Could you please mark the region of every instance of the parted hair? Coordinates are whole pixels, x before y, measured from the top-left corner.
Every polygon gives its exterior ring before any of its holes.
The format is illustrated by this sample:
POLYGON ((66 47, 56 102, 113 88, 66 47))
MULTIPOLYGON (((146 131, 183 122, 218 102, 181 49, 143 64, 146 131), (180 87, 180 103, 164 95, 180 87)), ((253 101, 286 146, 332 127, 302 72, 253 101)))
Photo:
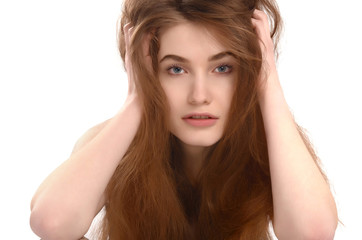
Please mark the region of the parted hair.
MULTIPOLYGON (((129 53, 134 71, 136 88, 140 97, 143 110, 141 123, 134 139, 125 155, 120 162, 106 189, 106 210, 100 232, 100 239, 115 240, 119 239, 136 240, 155 239, 159 240, 226 239, 258 240, 271 239, 269 232, 269 224, 273 217, 273 202, 267 145, 262 116, 257 96, 262 68, 262 54, 257 35, 253 29, 251 19, 254 9, 262 9, 268 14, 271 25, 271 33, 276 49, 281 28, 281 20, 278 8, 274 0, 125 0, 119 26, 118 40, 121 57, 125 60, 125 34, 122 27, 129 22, 134 28, 129 53), (160 31, 183 21, 201 25, 208 29, 218 41, 222 43, 238 61, 237 71, 238 75, 227 122, 222 138, 212 146, 204 162, 196 182, 192 182, 187 178, 181 163, 179 140, 168 131, 168 119, 169 107, 166 96, 158 79, 158 62, 157 58, 160 42, 158 38, 160 31), (147 34, 152 34, 149 51, 152 61, 152 68, 145 65, 142 43, 147 34)), ((298 128, 313 158, 319 162, 305 134, 298 128)))

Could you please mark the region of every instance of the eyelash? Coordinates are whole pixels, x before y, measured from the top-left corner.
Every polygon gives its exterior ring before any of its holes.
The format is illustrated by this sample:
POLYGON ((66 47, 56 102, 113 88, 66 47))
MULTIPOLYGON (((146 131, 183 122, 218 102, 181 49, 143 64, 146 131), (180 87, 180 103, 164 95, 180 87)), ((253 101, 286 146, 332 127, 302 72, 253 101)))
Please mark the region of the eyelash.
MULTIPOLYGON (((221 64, 214 68, 214 70, 215 70, 221 67, 225 67, 229 69, 228 71, 224 72, 218 72, 222 74, 227 74, 232 72, 232 68, 233 68, 231 65, 227 64, 221 64)), ((167 72, 172 75, 180 75, 176 73, 171 73, 170 71, 174 68, 178 68, 184 71, 185 71, 183 67, 182 67, 178 65, 175 64, 171 65, 171 66, 167 68, 167 72)))
POLYGON ((226 64, 221 64, 214 69, 216 69, 222 67, 227 67, 229 70, 225 72, 221 72, 224 74, 231 73, 233 68, 231 65, 224 63, 226 64))
POLYGON ((185 71, 181 66, 174 64, 172 65, 171 66, 167 68, 167 72, 172 75, 178 75, 180 74, 171 73, 170 71, 174 68, 179 68, 183 70, 184 71, 185 71))

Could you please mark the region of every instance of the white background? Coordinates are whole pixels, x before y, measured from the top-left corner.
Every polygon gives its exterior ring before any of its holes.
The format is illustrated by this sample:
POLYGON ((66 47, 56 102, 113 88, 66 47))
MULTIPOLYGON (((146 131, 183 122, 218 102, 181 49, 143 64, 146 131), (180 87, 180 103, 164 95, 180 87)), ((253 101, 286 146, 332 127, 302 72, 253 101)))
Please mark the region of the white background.
MULTIPOLYGON (((125 98, 127 81, 116 45, 116 24, 121 8, 121 0, 96 1, 74 0, 53 1, 45 0, 0 0, 0 188, 1 194, 0 239, 38 239, 29 228, 30 200, 37 187, 46 176, 63 161, 67 159, 77 138, 91 126, 111 117, 117 112, 125 98)), ((361 182, 361 137, 362 133, 361 94, 362 43, 360 1, 356 0, 335 1, 331 0, 310 0, 298 1, 278 0, 285 25, 285 29, 282 41, 279 68, 280 77, 287 100, 299 124, 308 130, 332 184, 340 216, 345 225, 338 228, 335 239, 342 240, 362 239, 360 230, 362 211, 361 182)))

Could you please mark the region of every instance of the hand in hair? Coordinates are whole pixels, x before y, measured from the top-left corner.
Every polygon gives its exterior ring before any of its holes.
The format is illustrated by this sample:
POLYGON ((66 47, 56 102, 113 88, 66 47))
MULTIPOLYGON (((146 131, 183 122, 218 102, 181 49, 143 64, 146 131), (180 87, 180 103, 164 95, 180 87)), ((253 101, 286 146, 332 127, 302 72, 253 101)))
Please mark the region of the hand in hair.
MULTIPOLYGON (((132 38, 134 30, 134 28, 130 23, 126 23, 124 27, 124 31, 125 49, 126 47, 125 56, 125 66, 128 78, 128 93, 127 100, 131 100, 137 98, 137 92, 135 80, 135 74, 133 70, 131 59, 132 47, 132 38)), ((149 34, 144 37, 143 42, 143 50, 144 58, 147 67, 151 67, 152 66, 152 62, 151 58, 149 54, 149 48, 150 40, 152 36, 153 35, 149 34)))
POLYGON ((131 48, 130 46, 134 28, 133 27, 130 23, 129 23, 124 26, 125 44, 126 48, 125 59, 125 67, 127 72, 128 80, 128 92, 127 101, 130 97, 132 99, 137 96, 136 86, 135 85, 134 78, 134 74, 131 62, 130 56, 131 48))
POLYGON ((261 82, 260 95, 259 97, 263 96, 265 89, 266 85, 270 84, 272 80, 274 80, 272 83, 279 85, 278 78, 274 77, 269 77, 273 75, 275 76, 277 73, 275 59, 274 49, 274 45, 273 41, 271 37, 270 28, 267 14, 261 10, 255 9, 251 19, 256 33, 259 39, 260 47, 262 52, 263 58, 263 65, 261 74, 260 79, 262 81, 267 81, 265 82, 261 82))

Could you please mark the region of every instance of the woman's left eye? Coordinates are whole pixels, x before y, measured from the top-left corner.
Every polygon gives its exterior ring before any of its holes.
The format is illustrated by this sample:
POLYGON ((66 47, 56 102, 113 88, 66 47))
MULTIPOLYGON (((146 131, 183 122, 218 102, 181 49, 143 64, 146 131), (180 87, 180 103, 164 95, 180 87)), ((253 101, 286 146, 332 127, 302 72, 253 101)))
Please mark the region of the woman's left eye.
POLYGON ((231 72, 232 66, 226 65, 222 65, 218 66, 215 70, 215 72, 222 73, 227 73, 231 72))

